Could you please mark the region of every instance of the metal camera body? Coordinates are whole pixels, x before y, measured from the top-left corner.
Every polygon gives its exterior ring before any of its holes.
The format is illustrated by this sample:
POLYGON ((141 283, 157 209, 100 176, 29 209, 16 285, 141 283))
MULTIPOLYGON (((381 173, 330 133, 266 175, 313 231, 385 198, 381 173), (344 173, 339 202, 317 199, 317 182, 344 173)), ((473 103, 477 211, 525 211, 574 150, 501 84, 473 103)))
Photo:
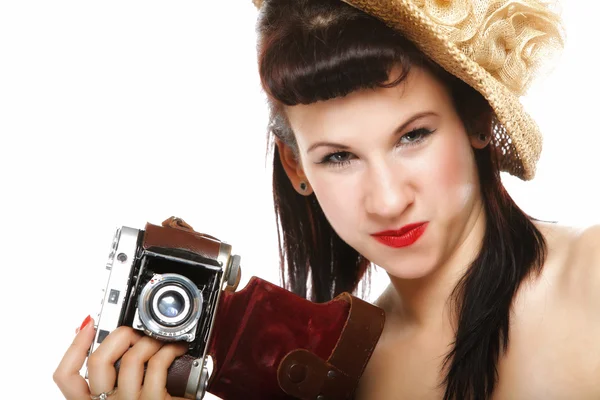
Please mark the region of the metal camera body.
POLYGON ((116 230, 105 271, 107 275, 106 285, 103 290, 100 311, 97 316, 96 335, 89 354, 93 352, 111 332, 120 326, 129 326, 159 340, 168 341, 185 341, 189 343, 188 355, 194 357, 184 396, 190 399, 203 399, 209 376, 207 350, 221 293, 225 287, 238 277, 240 257, 231 253, 231 245, 215 240, 214 245, 218 247, 218 253, 213 258, 201 256, 195 252, 164 246, 146 246, 145 231, 124 226, 116 230))

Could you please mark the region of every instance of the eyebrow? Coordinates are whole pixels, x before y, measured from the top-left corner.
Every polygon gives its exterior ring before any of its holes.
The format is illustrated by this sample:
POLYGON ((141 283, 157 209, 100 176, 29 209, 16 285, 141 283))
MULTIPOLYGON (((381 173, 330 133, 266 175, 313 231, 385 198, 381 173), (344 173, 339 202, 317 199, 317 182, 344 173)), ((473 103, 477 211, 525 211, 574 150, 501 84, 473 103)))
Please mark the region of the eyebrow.
MULTIPOLYGON (((426 112, 421 112, 414 115, 395 129, 393 135, 395 135, 402 131, 410 124, 416 120, 427 116, 434 115, 438 115, 432 111, 424 111, 426 112)), ((334 147, 343 150, 349 149, 349 146, 337 143, 324 141, 314 142, 308 149, 307 152, 308 153, 315 149, 319 147, 334 147)))

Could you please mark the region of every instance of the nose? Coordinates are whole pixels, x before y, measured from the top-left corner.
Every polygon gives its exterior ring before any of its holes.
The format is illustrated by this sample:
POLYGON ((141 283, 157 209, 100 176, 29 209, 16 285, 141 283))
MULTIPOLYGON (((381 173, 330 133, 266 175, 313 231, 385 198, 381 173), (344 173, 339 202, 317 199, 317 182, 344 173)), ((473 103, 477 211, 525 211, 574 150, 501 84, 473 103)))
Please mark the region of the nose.
POLYGON ((385 166, 373 170, 367 177, 365 201, 365 209, 370 214, 379 216, 383 218, 395 218, 402 214, 414 201, 414 190, 408 181, 407 176, 396 169, 385 166))

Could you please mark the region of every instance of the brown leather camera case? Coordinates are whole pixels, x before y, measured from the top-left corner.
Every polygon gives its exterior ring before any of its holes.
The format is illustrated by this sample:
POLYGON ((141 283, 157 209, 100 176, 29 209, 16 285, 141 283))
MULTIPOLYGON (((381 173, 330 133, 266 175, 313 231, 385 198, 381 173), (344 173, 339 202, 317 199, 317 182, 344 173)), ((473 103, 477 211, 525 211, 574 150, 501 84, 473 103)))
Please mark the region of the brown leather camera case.
MULTIPOLYGON (((208 385, 209 392, 225 400, 238 399, 300 399, 327 400, 351 398, 367 363, 382 332, 385 318, 383 310, 347 293, 343 293, 327 303, 317 304, 257 277, 252 277, 244 289, 237 292, 223 291, 218 305, 212 336, 209 341, 208 354, 212 357, 214 366, 208 385)), ((215 253, 215 238, 198 233, 179 218, 170 218, 160 227, 148 223, 144 246, 177 247, 209 257, 215 253)), ((187 355, 175 360, 169 371, 167 389, 171 395, 183 397, 193 358, 187 355)))

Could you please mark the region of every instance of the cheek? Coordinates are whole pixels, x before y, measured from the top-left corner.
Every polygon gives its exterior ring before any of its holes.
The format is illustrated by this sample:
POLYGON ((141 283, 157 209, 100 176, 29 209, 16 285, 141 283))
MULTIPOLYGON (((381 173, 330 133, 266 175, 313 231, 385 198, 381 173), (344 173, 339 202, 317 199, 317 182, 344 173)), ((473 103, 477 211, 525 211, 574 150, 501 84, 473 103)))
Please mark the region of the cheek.
POLYGON ((352 188, 356 187, 351 179, 341 179, 333 174, 329 177, 325 174, 316 174, 305 171, 310 181, 319 204, 331 226, 341 238, 347 241, 352 239, 347 237, 347 233, 354 231, 358 223, 357 216, 359 194, 352 188))
POLYGON ((472 203, 477 185, 476 184, 475 164, 469 143, 462 146, 456 146, 450 151, 445 152, 440 158, 440 168, 441 172, 438 183, 440 192, 439 195, 448 199, 448 207, 458 212, 468 207, 472 203))
POLYGON ((475 162, 468 143, 454 141, 452 142, 441 143, 431 151, 422 164, 418 176, 422 183, 421 188, 425 195, 428 202, 433 202, 447 210, 461 210, 468 206, 472 200, 476 186, 475 162), (440 205, 440 199, 444 200, 440 205))

